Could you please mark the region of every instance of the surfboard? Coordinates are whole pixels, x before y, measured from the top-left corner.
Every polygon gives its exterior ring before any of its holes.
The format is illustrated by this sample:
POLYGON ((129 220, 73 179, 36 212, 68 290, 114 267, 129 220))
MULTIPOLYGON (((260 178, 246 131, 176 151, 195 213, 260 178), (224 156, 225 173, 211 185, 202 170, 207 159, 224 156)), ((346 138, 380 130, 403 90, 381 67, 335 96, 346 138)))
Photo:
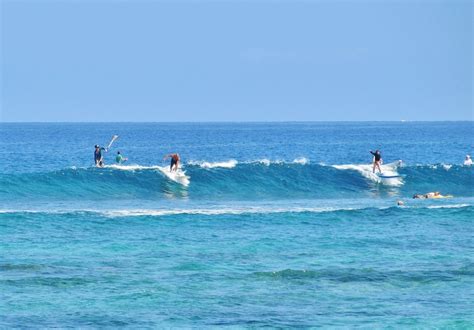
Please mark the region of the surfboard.
POLYGON ((402 175, 395 174, 391 175, 387 175, 382 173, 378 173, 377 176, 383 179, 384 179, 400 178, 401 176, 402 175))
POLYGON ((184 186, 188 186, 190 182, 189 178, 190 177, 186 176, 185 171, 179 169, 176 171, 170 172, 169 167, 158 167, 159 171, 163 174, 169 179, 184 186))
POLYGON ((429 199, 439 199, 448 198, 452 198, 455 196, 451 195, 440 195, 431 197, 427 198, 429 199))

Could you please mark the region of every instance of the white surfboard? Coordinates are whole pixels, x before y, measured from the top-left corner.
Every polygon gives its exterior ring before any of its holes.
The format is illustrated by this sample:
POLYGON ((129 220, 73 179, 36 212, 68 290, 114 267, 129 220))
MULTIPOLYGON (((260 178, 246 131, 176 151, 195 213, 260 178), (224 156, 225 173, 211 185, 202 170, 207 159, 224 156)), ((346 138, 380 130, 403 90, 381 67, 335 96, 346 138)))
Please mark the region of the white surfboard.
POLYGON ((383 173, 377 173, 377 177, 378 176, 383 179, 388 179, 399 178, 402 176, 398 174, 389 173, 385 173, 381 172, 383 173))
POLYGON ((169 179, 175 182, 187 187, 189 185, 190 181, 188 175, 187 177, 184 170, 178 169, 177 171, 173 171, 171 172, 168 167, 164 167, 158 166, 157 169, 169 179))

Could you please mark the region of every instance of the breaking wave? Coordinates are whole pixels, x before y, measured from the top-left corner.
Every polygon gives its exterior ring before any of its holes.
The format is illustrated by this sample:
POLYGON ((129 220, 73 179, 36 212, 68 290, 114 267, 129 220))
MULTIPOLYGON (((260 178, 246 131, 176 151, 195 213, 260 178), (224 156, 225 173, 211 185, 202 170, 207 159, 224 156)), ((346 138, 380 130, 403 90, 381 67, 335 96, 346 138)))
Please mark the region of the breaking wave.
POLYGON ((192 162, 185 165, 184 169, 189 179, 189 187, 170 180, 161 166, 127 165, 112 165, 105 168, 69 168, 51 172, 33 173, 0 174, 0 200, 37 198, 54 199, 121 199, 156 199, 169 194, 195 199, 241 199, 245 200, 282 198, 289 199, 314 198, 343 198, 368 197, 378 194, 396 195, 409 198, 412 194, 438 191, 458 197, 470 197, 474 195, 474 168, 454 165, 448 167, 441 165, 409 166, 395 167, 389 164, 383 171, 388 170, 400 176, 394 181, 381 179, 372 173, 370 165, 360 165, 354 164, 329 166, 311 163, 305 159, 298 159, 292 162, 284 162, 261 160, 253 162, 242 163, 232 160, 217 162, 192 162))

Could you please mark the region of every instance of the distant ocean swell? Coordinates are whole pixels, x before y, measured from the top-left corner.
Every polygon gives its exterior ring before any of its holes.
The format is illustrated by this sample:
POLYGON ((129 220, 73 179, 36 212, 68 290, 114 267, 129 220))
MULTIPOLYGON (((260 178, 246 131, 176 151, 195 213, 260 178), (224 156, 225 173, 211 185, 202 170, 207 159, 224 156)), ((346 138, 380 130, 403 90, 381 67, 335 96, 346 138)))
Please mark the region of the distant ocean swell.
POLYGON ((302 270, 288 269, 271 272, 254 272, 255 279, 280 281, 297 280, 325 280, 335 282, 377 282, 386 283, 384 282, 401 283, 405 282, 426 283, 452 281, 459 280, 460 277, 469 277, 474 275, 474 264, 471 263, 464 266, 450 269, 418 270, 413 270, 409 272, 397 270, 386 271, 369 268, 364 269, 356 268, 340 268, 313 270, 302 270))
MULTIPOLYGON (((192 162, 183 166, 190 179, 190 186, 184 187, 170 180, 160 171, 158 166, 142 166, 138 165, 112 166, 103 169, 91 168, 69 168, 56 171, 37 173, 0 173, 0 200, 6 200, 26 198, 44 199, 80 199, 113 199, 134 198, 155 199, 166 194, 184 194, 189 198, 200 199, 228 198, 232 199, 277 198, 337 198, 352 197, 374 190, 383 192, 395 188, 371 179, 372 174, 366 165, 347 165, 335 166, 312 164, 303 158, 290 163, 280 162, 261 161, 242 163, 236 161, 214 162, 192 162)), ((402 175, 399 193, 407 195, 435 190, 458 197, 473 197, 474 179, 474 168, 455 165, 419 165, 399 167, 397 174, 402 175)))

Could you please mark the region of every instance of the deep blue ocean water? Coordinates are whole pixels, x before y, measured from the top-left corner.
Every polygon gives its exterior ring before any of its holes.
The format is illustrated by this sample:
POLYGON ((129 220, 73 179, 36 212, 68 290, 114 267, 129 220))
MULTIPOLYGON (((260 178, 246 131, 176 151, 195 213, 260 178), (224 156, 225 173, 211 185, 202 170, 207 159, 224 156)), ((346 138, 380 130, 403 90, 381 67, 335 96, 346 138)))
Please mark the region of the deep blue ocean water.
POLYGON ((474 328, 474 237, 473 233, 474 167, 462 166, 465 155, 474 153, 474 122, 400 123, 211 123, 0 124, 0 327, 204 327, 208 326, 271 327, 435 327, 474 328), (172 181, 161 171, 169 164, 162 160, 164 153, 180 152, 189 186, 172 181), (371 149, 381 149, 386 168, 402 176, 396 180, 381 180, 370 172, 371 149), (113 134, 120 136, 105 156, 107 168, 93 168, 93 145, 107 145, 113 134), (454 196, 446 199, 414 200, 411 195, 435 191, 454 196), (112 166, 117 150, 130 159, 122 166, 112 166))

